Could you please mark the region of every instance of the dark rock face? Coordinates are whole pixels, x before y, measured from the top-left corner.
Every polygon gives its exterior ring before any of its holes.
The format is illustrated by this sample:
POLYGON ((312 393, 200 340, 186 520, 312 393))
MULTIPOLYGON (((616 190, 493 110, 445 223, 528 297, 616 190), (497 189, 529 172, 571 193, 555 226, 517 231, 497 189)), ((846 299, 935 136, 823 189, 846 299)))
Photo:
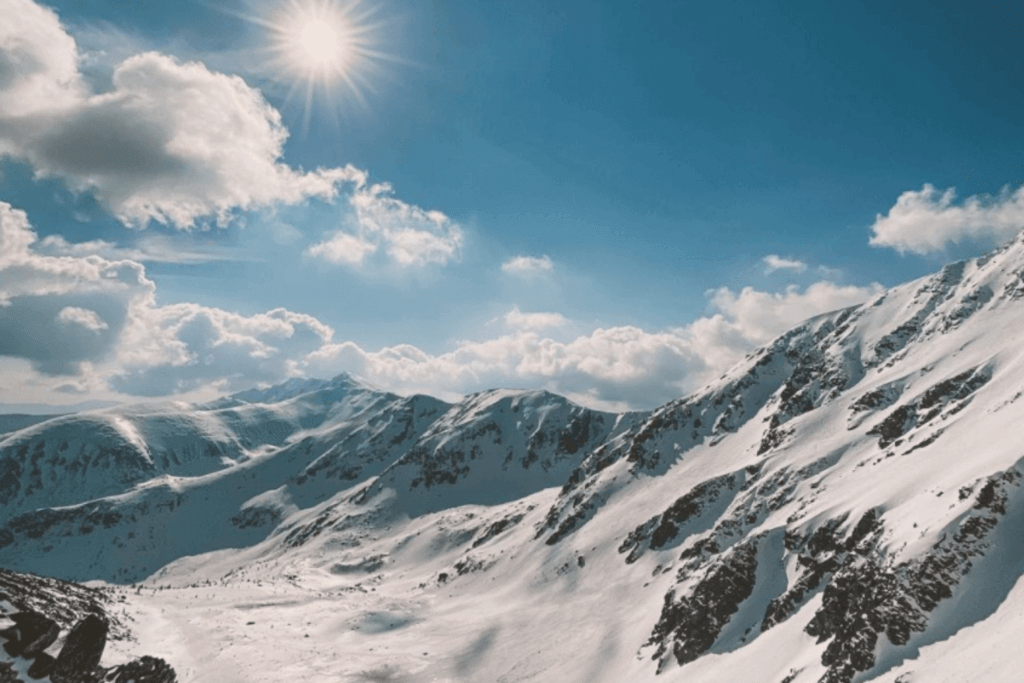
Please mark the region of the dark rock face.
POLYGON ((713 646, 719 635, 741 603, 753 593, 757 566, 756 558, 760 537, 736 546, 729 554, 713 565, 688 595, 676 595, 674 590, 666 594, 661 616, 646 645, 657 646, 652 659, 661 659, 670 652, 681 665, 695 660, 713 646))
MULTIPOLYGON (((0 597, 9 601, 22 612, 35 612, 52 620, 62 629, 69 629, 87 614, 106 614, 108 606, 115 601, 114 592, 109 589, 91 588, 70 582, 0 569, 0 597)), ((126 636, 125 627, 114 617, 110 622, 110 638, 120 640, 126 636)))
POLYGON ((11 664, 7 662, 0 662, 0 683, 21 683, 11 664))
POLYGON ((905 645, 914 633, 925 630, 930 612, 943 600, 950 598, 960 581, 970 572, 975 558, 983 554, 988 547, 987 538, 1006 511, 1009 487, 1019 485, 1022 476, 1014 469, 987 478, 979 488, 973 508, 925 555, 895 565, 887 562, 878 546, 883 531, 880 512, 869 510, 844 540, 838 530, 846 519, 829 520, 804 539, 787 535, 786 549, 799 552, 798 561, 804 572, 789 590, 769 604, 762 625, 764 631, 787 618, 806 600, 809 593, 825 582, 821 606, 804 630, 822 643, 829 642, 822 655, 822 663, 829 668, 818 683, 849 683, 858 672, 866 671, 875 665, 877 645, 883 637, 896 646, 905 645))
POLYGON ((166 661, 153 657, 145 656, 126 664, 111 668, 106 673, 104 680, 110 683, 177 683, 175 671, 166 661))
POLYGON ((875 662, 875 649, 879 636, 884 633, 893 644, 902 645, 908 641, 911 633, 923 630, 927 621, 925 615, 913 603, 904 586, 894 571, 886 569, 873 560, 859 558, 836 574, 824 591, 822 605, 805 629, 808 634, 817 637, 819 643, 831 639, 822 656, 822 663, 830 668, 819 683, 848 683, 856 672, 868 670, 875 662))
POLYGON ((678 540, 680 528, 690 520, 699 516, 706 507, 716 502, 722 494, 735 490, 742 479, 742 473, 720 476, 701 483, 679 498, 661 514, 654 517, 638 527, 628 535, 618 549, 620 553, 628 553, 626 560, 627 564, 631 564, 639 559, 647 546, 653 550, 659 550, 678 540))
POLYGON ((502 533, 517 525, 525 516, 525 514, 515 514, 497 521, 492 524, 476 539, 472 542, 472 547, 476 548, 502 533))
POLYGON ((109 629, 109 623, 106 618, 95 615, 88 615, 71 630, 57 659, 51 677, 52 683, 77 683, 81 680, 89 680, 88 676, 98 668, 105 646, 109 629))
POLYGON ((930 388, 919 398, 898 407, 868 433, 879 436, 879 446, 884 449, 895 442, 898 446, 899 440, 915 428, 927 424, 944 412, 952 414, 966 407, 972 394, 987 383, 991 377, 991 371, 987 368, 977 368, 940 382, 930 388))
POLYGON ((40 653, 34 660, 27 673, 30 678, 39 679, 47 676, 51 673, 56 662, 55 658, 46 653, 40 653))
POLYGON ((34 657, 40 653, 56 641, 60 631, 59 627, 53 620, 35 612, 18 612, 9 617, 15 624, 18 634, 18 639, 13 643, 9 641, 9 645, 17 644, 14 651, 10 648, 6 648, 9 654, 15 656, 19 655, 28 658, 34 657))

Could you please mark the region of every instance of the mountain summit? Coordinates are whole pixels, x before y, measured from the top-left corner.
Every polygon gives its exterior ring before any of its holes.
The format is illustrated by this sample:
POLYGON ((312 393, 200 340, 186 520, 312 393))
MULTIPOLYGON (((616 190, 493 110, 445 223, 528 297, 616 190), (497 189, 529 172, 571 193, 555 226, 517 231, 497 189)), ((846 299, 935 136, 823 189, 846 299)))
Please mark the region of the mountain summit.
POLYGON ((311 679, 325 672, 355 680, 460 681, 757 681, 767 683, 818 683, 1015 680, 1022 664, 1016 643, 1024 629, 1024 544, 1018 532, 1024 522, 1024 454, 1018 434, 1024 409, 1024 237, 998 250, 884 292, 865 304, 813 318, 751 354, 721 378, 652 412, 619 414, 590 410, 551 393, 501 390, 477 393, 453 404, 424 396, 399 397, 343 376, 330 380, 295 380, 202 406, 120 407, 94 414, 56 418, 1 437, 0 453, 0 564, 20 571, 141 586, 124 598, 131 615, 159 615, 161 626, 144 646, 189 675, 235 681, 311 679))

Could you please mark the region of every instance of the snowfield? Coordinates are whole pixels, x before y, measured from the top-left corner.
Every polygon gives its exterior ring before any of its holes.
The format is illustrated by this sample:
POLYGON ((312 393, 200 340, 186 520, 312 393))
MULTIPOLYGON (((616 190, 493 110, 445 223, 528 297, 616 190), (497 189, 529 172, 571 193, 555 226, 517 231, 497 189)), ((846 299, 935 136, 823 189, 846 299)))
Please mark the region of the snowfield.
POLYGON ((1018 681, 1024 660, 1017 643, 1024 632, 1024 493, 1024 241, 1023 237, 995 252, 884 292, 866 304, 814 318, 753 353, 717 381, 652 412, 617 415, 583 408, 548 392, 489 390, 452 405, 426 396, 397 397, 341 375, 333 380, 298 380, 200 405, 121 407, 46 420, 0 436, 0 566, 116 588, 133 639, 108 646, 105 666, 142 651, 172 662, 181 681, 249 682, 291 680, 453 682, 745 681, 771 683, 1018 681))

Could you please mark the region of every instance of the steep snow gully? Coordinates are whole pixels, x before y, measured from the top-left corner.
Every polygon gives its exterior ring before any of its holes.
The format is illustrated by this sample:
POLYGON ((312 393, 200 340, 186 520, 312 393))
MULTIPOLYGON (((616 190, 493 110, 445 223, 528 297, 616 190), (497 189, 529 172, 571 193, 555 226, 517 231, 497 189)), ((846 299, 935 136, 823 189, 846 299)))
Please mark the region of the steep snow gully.
POLYGON ((990 254, 884 292, 865 304, 811 319, 755 352, 715 382, 649 413, 614 414, 587 409, 551 393, 494 389, 451 404, 423 395, 403 397, 376 390, 346 375, 330 380, 299 380, 198 405, 180 403, 116 408, 58 417, 0 435, 0 565, 12 570, 86 583, 109 594, 127 634, 104 652, 104 666, 123 664, 142 651, 171 663, 182 681, 330 680, 349 681, 762 681, 766 683, 1017 681, 1024 662, 1018 643, 1024 632, 1024 492, 1024 237, 990 254))

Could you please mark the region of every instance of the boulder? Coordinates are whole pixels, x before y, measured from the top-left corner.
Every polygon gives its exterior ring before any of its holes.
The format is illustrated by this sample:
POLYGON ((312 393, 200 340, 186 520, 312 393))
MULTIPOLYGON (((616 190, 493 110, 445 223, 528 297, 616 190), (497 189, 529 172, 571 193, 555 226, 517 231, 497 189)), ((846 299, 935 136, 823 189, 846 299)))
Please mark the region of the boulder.
POLYGON ((20 683, 20 680, 11 663, 7 662, 0 662, 0 683, 20 683))
POLYGON ((109 621, 104 617, 90 614, 77 624, 70 632, 57 658, 51 677, 52 683, 78 683, 94 679, 103 653, 109 629, 109 621))
POLYGON ((177 683, 176 673, 170 665, 164 660, 148 656, 144 656, 139 659, 107 670, 105 681, 109 683, 177 683))
POLYGON ((30 678, 37 680, 44 678, 49 675, 53 669, 56 662, 55 658, 44 652, 35 657, 35 660, 28 670, 27 673, 30 678))
POLYGON ((19 643, 21 647, 21 657, 31 658, 41 653, 55 642, 60 632, 58 624, 44 615, 35 612, 27 611, 10 615, 10 619, 14 621, 19 632, 19 643))

